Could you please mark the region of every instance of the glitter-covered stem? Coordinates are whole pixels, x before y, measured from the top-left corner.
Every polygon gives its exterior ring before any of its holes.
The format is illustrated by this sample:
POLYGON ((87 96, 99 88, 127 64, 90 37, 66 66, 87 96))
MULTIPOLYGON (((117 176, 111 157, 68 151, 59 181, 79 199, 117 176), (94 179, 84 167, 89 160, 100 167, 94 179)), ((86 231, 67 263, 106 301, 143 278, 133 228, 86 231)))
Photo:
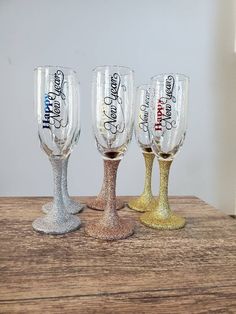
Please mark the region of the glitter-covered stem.
MULTIPOLYGON (((106 208, 107 200, 107 190, 106 185, 107 187, 108 173, 108 169, 110 166, 110 164, 111 162, 116 169, 116 172, 121 160, 110 160, 104 159, 104 174, 102 187, 99 194, 98 195, 95 199, 91 199, 93 200, 87 202, 87 206, 93 209, 100 210, 104 210, 105 206, 106 208)), ((121 209, 123 206, 124 208, 124 202, 118 199, 116 201, 116 209, 121 209)))
POLYGON ((144 196, 149 199, 153 198, 151 185, 152 177, 152 173, 153 163, 155 156, 154 154, 150 153, 143 153, 144 158, 145 162, 145 177, 144 190, 142 194, 144 196))
POLYGON ((152 228, 165 230, 166 229, 170 230, 183 228, 186 222, 184 218, 173 212, 172 211, 169 205, 168 194, 168 184, 169 172, 172 160, 159 160, 160 176, 160 182, 159 201, 156 207, 151 210, 146 212, 140 216, 140 221, 145 225, 152 228))
POLYGON ((152 174, 153 162, 155 157, 156 156, 152 153, 143 152, 143 154, 145 162, 145 176, 144 189, 141 195, 137 198, 131 199, 128 204, 130 208, 140 212, 145 212, 157 207, 157 199, 154 198, 152 192, 151 184, 152 178, 152 174))
POLYGON ((70 214, 66 211, 65 206, 62 195, 62 159, 58 158, 49 158, 52 166, 54 179, 54 200, 51 208, 46 216, 37 218, 32 224, 32 225, 35 230, 49 234, 63 234, 78 229, 81 224, 79 218, 74 216, 70 214))
POLYGON ((102 223, 107 226, 112 227, 110 226, 115 225, 118 223, 119 219, 116 208, 116 183, 117 171, 119 163, 119 162, 111 160, 106 160, 105 169, 106 167, 106 177, 105 186, 107 202, 104 210, 104 214, 102 219, 102 223))
MULTIPOLYGON (((100 191, 97 197, 97 198, 102 199, 106 198, 106 183, 108 176, 108 170, 110 162, 111 162, 117 165, 116 172, 117 172, 118 167, 121 160, 108 160, 104 159, 104 173, 102 186, 100 191)), ((114 166, 115 168, 115 165, 114 166)))
POLYGON ((54 198, 53 205, 51 213, 55 215, 52 215, 58 220, 65 216, 66 212, 64 206, 62 194, 62 163, 63 163, 62 159, 50 158, 51 165, 52 165, 54 180, 54 198))
POLYGON ((70 197, 68 191, 67 181, 67 177, 68 161, 70 156, 70 154, 67 158, 62 160, 62 191, 63 199, 69 199, 70 197))
POLYGON ((134 230, 134 220, 127 218, 120 218, 117 213, 116 204, 116 181, 117 171, 119 163, 118 160, 107 160, 105 166, 106 164, 107 179, 105 185, 105 202, 104 213, 99 221, 86 225, 85 232, 89 235, 93 237, 105 240, 114 240, 123 239, 133 234, 134 230))
MULTIPOLYGON (((70 154, 66 159, 62 159, 61 161, 62 167, 62 172, 61 181, 62 187, 61 191, 64 205, 65 208, 68 213, 75 214, 79 212, 83 209, 85 205, 73 200, 74 199, 70 198, 68 191, 67 182, 67 176, 68 160, 70 156, 70 154)), ((50 203, 44 204, 42 208, 45 213, 47 213, 52 209, 53 205, 53 204, 51 201, 50 203)))
POLYGON ((171 214, 171 210, 169 205, 168 194, 168 185, 169 173, 170 167, 172 163, 172 160, 159 160, 160 176, 160 180, 159 199, 158 214, 163 218, 168 218, 171 214))

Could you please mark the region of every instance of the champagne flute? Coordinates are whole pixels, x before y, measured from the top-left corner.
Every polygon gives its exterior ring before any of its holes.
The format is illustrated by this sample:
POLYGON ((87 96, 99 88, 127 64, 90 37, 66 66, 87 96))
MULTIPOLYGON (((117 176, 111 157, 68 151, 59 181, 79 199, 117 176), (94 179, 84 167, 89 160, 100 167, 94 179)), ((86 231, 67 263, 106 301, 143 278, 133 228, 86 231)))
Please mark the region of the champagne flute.
POLYGON ((38 218, 32 224, 33 228, 38 231, 50 234, 63 234, 77 229, 81 225, 79 218, 72 215, 67 211, 63 200, 62 189, 62 167, 65 160, 70 154, 74 146, 78 139, 80 131, 79 116, 79 85, 76 72, 69 68, 54 66, 45 66, 35 68, 35 101, 37 105, 38 125, 38 134, 42 148, 48 156, 53 169, 54 179, 54 199, 52 208, 46 216, 38 218))
POLYGON ((116 210, 116 182, 117 164, 111 161, 122 159, 127 149, 132 137, 133 127, 133 71, 127 67, 117 66, 101 66, 93 69, 92 103, 93 129, 98 149, 104 160, 110 160, 107 164, 107 181, 105 182, 106 200, 106 204, 102 218, 97 222, 91 223, 86 226, 85 230, 87 234, 93 237, 108 240, 115 240, 125 238, 134 233, 134 222, 130 219, 120 218, 116 210))
POLYGON ((152 140, 150 132, 148 126, 148 122, 150 99, 150 85, 146 84, 138 87, 136 93, 136 108, 135 129, 135 133, 136 139, 138 143, 141 148, 145 163, 145 181, 143 193, 137 198, 131 200, 128 204, 130 208, 140 212, 144 212, 156 207, 157 205, 157 200, 153 197, 151 185, 153 163, 155 156, 152 151, 151 144, 152 140))
POLYGON ((157 206, 152 211, 142 214, 140 219, 143 224, 152 228, 163 229, 178 229, 184 227, 185 223, 185 219, 172 211, 169 204, 168 195, 168 180, 170 167, 175 156, 183 144, 185 137, 187 125, 187 114, 188 96, 189 78, 181 74, 162 74, 153 77, 151 80, 151 101, 149 125, 149 129, 152 134, 152 149, 159 161, 160 173, 160 182, 159 201, 157 206))

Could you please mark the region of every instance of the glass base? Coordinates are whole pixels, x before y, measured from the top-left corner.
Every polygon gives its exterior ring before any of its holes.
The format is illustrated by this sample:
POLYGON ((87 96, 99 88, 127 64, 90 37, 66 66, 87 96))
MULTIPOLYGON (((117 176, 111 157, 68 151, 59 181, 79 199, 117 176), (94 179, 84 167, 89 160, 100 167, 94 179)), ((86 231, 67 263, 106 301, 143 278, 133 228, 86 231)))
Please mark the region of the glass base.
MULTIPOLYGON (((65 205, 67 212, 71 214, 76 214, 80 212, 86 205, 78 202, 71 199, 65 205)), ((42 207, 42 211, 45 213, 49 213, 51 211, 53 204, 53 202, 51 202, 44 204, 42 207)))
POLYGON ((109 227, 104 225, 102 222, 92 223, 87 226, 86 225, 85 232, 90 236, 98 239, 107 240, 111 240, 109 241, 115 240, 124 239, 130 236, 134 233, 135 222, 131 219, 119 219, 119 223, 117 225, 109 227))
POLYGON ((48 216, 37 218, 32 224, 32 226, 36 231, 41 232, 48 234, 63 234, 74 231, 80 227, 81 223, 78 217, 77 217, 70 215, 63 220, 56 220, 51 217, 47 215, 48 216))
POLYGON ((130 208, 139 212, 145 212, 150 211, 157 207, 158 205, 158 198, 151 198, 151 200, 146 198, 142 196, 139 197, 132 200, 128 203, 129 208, 130 208))
MULTIPOLYGON (((103 211, 106 205, 106 200, 102 198, 98 198, 98 197, 92 200, 87 202, 86 206, 92 209, 103 211)), ((118 210, 124 207, 125 205, 126 204, 122 201, 118 199, 116 199, 116 210, 118 210)))
POLYGON ((164 229, 170 230, 179 229, 184 227, 186 223, 186 219, 173 213, 169 216, 169 218, 164 219, 158 215, 159 214, 155 211, 150 211, 152 212, 147 212, 141 215, 140 220, 143 224, 151 228, 157 229, 161 229, 166 230, 164 229))

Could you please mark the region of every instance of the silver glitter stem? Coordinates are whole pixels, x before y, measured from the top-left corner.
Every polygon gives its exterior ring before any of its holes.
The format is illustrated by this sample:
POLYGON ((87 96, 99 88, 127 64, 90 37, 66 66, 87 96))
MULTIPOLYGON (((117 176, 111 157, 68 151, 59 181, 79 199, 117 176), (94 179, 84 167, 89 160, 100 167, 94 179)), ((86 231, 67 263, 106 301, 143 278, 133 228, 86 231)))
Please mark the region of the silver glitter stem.
POLYGON ((69 193, 68 193, 67 176, 68 163, 70 155, 67 158, 62 161, 62 192, 63 200, 65 201, 70 199, 69 193))
POLYGON ((79 218, 69 214, 65 208, 65 205, 63 201, 62 192, 62 159, 50 158, 51 165, 52 165, 54 181, 54 199, 53 204, 51 209, 46 216, 38 218, 34 221, 32 225, 35 230, 49 234, 62 234, 70 232, 79 228, 80 224, 81 224, 79 218))
POLYGON ((51 210, 50 214, 55 217, 55 219, 59 220, 67 214, 63 201, 62 192, 62 167, 63 161, 60 159, 50 158, 51 166, 52 164, 54 183, 54 198, 52 210, 51 210))
MULTIPOLYGON (((62 185, 62 190, 61 188, 63 200, 66 210, 70 213, 73 214, 75 214, 81 211, 85 206, 85 204, 81 204, 80 202, 74 200, 69 196, 67 182, 67 177, 68 161, 70 156, 69 154, 67 158, 62 160, 62 181, 61 179, 62 185)), ((42 206, 42 208, 45 213, 47 213, 52 209, 53 205, 53 203, 51 202, 46 204, 42 206)))

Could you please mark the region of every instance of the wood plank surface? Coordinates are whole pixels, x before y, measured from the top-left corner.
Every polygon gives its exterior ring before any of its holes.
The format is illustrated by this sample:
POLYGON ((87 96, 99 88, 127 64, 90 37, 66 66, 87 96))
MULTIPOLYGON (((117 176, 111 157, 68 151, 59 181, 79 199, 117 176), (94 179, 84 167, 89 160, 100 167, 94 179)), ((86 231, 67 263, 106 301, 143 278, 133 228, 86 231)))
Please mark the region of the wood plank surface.
MULTIPOLYGON (((112 242, 98 240, 88 237, 84 232, 84 224, 99 219, 101 212, 86 208, 80 215, 83 225, 78 231, 66 235, 52 236, 40 234, 32 230, 31 224, 34 219, 42 214, 41 206, 51 198, 32 197, 0 198, 0 313, 143 313, 236 313, 236 220, 224 214, 197 198, 191 197, 170 197, 172 208, 188 219, 185 229, 173 231, 161 231, 150 229, 140 224, 138 219, 140 214, 127 208, 120 210, 120 215, 133 217, 137 222, 135 234, 128 239, 112 242)), ((92 197, 79 197, 80 202, 85 202, 92 197)), ((131 197, 122 197, 126 202, 131 197)))

